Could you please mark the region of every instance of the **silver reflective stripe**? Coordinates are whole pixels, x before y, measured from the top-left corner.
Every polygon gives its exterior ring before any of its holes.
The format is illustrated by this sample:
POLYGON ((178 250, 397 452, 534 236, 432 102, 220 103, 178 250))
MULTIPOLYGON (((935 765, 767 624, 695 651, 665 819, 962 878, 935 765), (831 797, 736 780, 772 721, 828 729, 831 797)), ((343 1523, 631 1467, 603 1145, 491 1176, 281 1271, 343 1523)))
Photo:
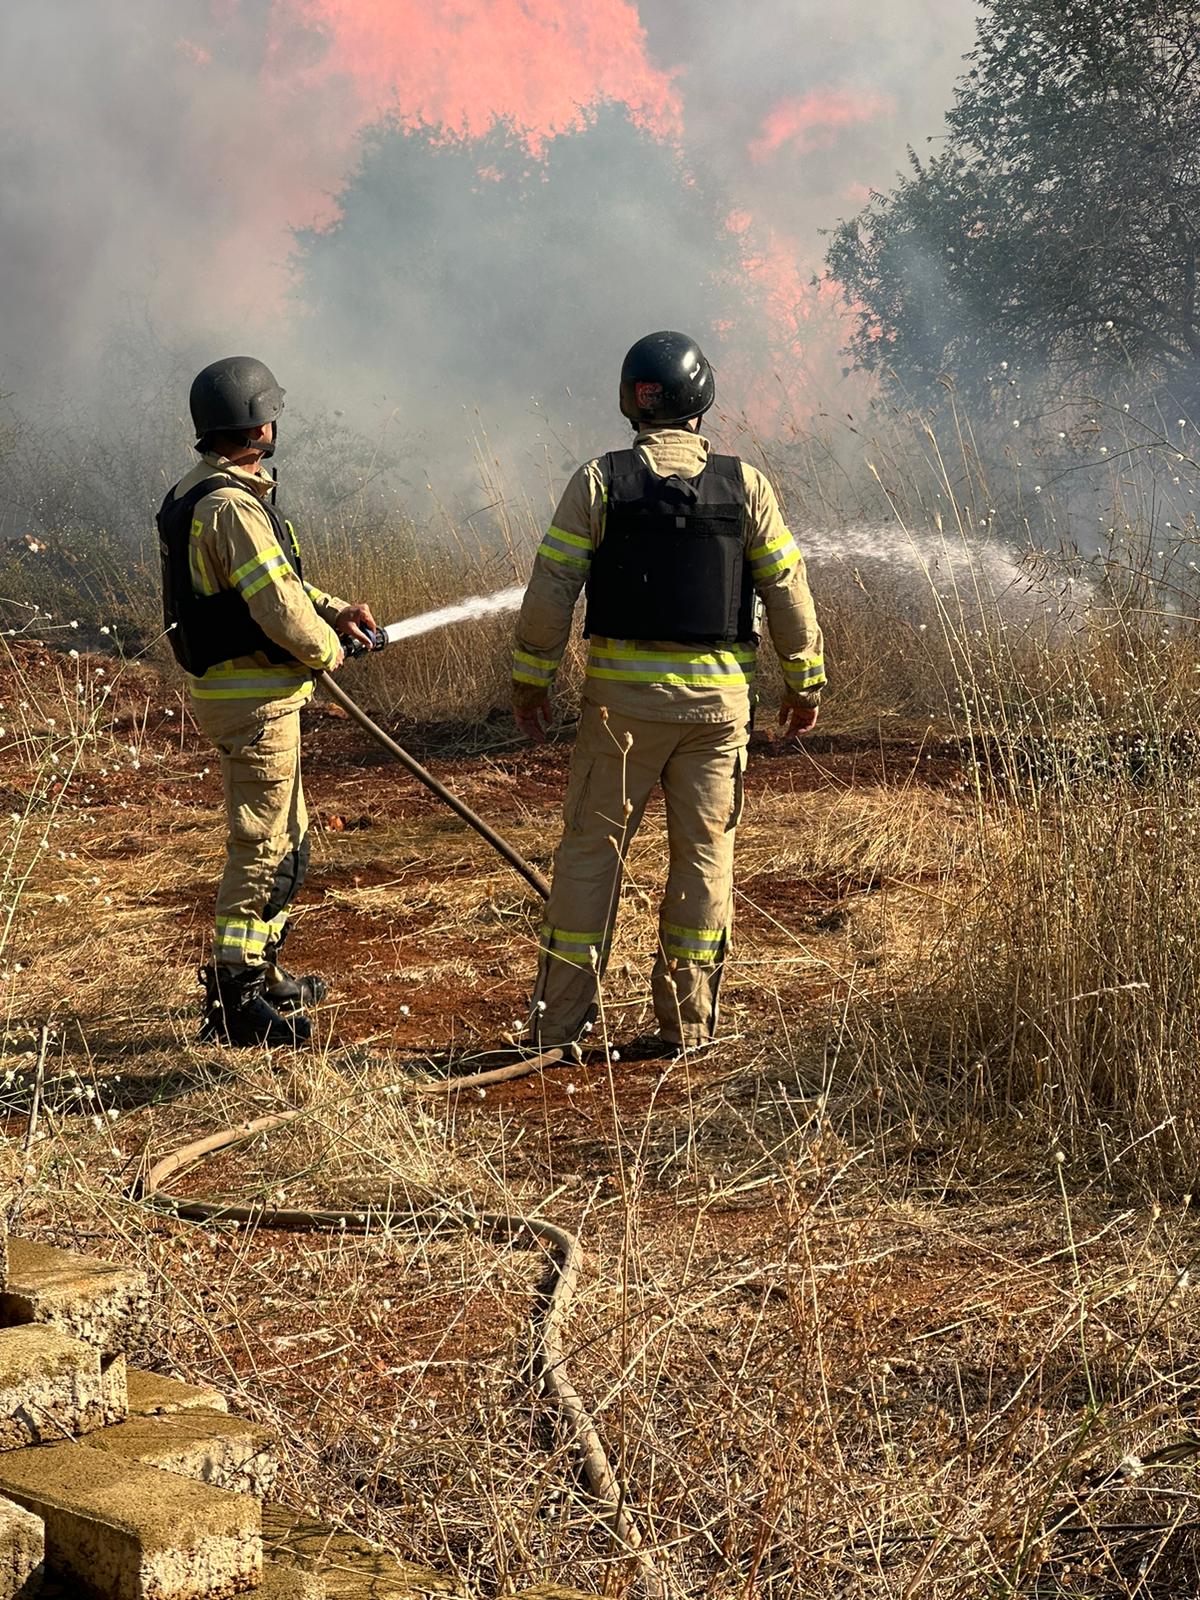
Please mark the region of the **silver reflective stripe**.
POLYGON ((670 677, 699 680, 727 679, 744 680, 754 674, 754 658, 744 661, 725 656, 702 659, 682 657, 677 658, 614 656, 594 649, 589 656, 587 671, 591 676, 620 677, 643 681, 656 681, 670 677))
POLYGON ((558 551, 570 561, 586 566, 590 561, 592 552, 590 548, 584 548, 581 543, 570 541, 560 535, 557 529, 550 528, 543 537, 541 544, 542 553, 558 551))

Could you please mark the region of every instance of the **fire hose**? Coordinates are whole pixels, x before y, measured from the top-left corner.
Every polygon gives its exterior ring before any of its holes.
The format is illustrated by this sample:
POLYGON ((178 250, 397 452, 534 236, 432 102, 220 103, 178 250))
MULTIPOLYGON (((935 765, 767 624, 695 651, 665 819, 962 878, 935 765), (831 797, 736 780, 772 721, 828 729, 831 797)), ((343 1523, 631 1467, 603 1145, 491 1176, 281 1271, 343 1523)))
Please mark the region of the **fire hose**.
MULTIPOLYGON (((438 1213, 482 1234, 541 1247, 549 1260, 530 1360, 531 1376, 558 1415, 561 1432, 576 1457, 583 1482, 593 1499, 604 1509, 617 1547, 636 1561, 639 1583, 650 1600, 670 1600, 671 1587, 643 1540, 595 1424, 566 1370, 565 1324, 580 1278, 582 1255, 577 1236, 544 1219, 524 1214, 473 1210, 455 1201, 442 1201, 438 1213)), ((367 1234, 390 1231, 392 1215, 381 1210, 295 1209, 186 1198, 170 1193, 168 1181, 221 1151, 299 1120, 305 1113, 292 1110, 259 1117, 190 1142, 161 1157, 138 1182, 135 1196, 164 1216, 195 1222, 221 1221, 247 1227, 289 1231, 367 1234)), ((420 781, 486 839, 544 899, 550 894, 548 882, 505 840, 386 733, 324 672, 315 675, 322 688, 367 732, 420 781)), ((553 1050, 468 1076, 414 1081, 409 1087, 420 1095, 441 1095, 522 1077, 564 1060, 564 1051, 553 1050)))
POLYGON ((487 841, 530 885, 544 900, 549 898, 550 885, 538 871, 461 799, 444 785, 383 729, 324 671, 314 674, 321 688, 355 721, 427 788, 487 841))

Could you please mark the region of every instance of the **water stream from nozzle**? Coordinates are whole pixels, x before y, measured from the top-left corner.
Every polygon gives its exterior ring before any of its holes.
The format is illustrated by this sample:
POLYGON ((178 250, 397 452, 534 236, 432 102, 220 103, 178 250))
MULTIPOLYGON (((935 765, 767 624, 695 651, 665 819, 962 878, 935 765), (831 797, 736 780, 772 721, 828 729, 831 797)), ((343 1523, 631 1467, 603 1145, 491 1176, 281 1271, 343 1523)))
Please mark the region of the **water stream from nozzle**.
POLYGON ((474 597, 387 625, 383 630, 388 644, 419 636, 459 622, 514 610, 520 606, 524 591, 524 585, 515 585, 486 596, 474 597))

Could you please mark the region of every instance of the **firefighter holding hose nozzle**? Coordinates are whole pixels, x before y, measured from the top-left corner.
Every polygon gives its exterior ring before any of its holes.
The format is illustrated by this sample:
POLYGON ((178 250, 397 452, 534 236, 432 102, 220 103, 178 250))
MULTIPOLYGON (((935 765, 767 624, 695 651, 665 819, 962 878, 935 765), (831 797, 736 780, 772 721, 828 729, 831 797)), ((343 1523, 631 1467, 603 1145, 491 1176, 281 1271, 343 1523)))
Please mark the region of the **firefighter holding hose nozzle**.
POLYGON ((718 995, 732 922, 734 836, 741 812, 761 606, 785 682, 780 720, 790 738, 814 727, 825 677, 822 640, 802 558, 764 475, 736 457, 714 453, 698 429, 716 394, 713 370, 693 339, 676 331, 642 337, 627 353, 620 377, 620 408, 636 433, 631 447, 589 461, 571 477, 538 551, 518 621, 513 673, 515 717, 529 738, 544 739, 550 712, 549 696, 581 589, 586 592, 585 635, 589 640, 584 699, 542 936, 530 1029, 542 1050, 576 1042, 596 1017, 598 988, 610 948, 625 857, 654 786, 661 782, 666 804, 669 868, 651 989, 659 1033, 624 1053, 670 1057, 709 1045, 717 1027, 718 995))
POLYGON ((319 977, 289 974, 278 962, 288 928, 288 909, 304 879, 309 853, 308 824, 300 771, 300 707, 311 697, 314 673, 340 667, 347 645, 372 647, 376 625, 369 606, 340 601, 305 580, 296 532, 275 506, 275 483, 263 465, 274 453, 284 392, 263 362, 242 355, 213 362, 196 376, 188 399, 201 461, 169 492, 158 514, 166 628, 175 656, 186 672, 191 709, 198 725, 219 752, 228 829, 225 867, 217 892, 213 960, 203 971, 206 995, 201 1037, 237 1045, 294 1046, 310 1038, 311 1026, 301 1012, 322 1000, 327 987, 319 977))

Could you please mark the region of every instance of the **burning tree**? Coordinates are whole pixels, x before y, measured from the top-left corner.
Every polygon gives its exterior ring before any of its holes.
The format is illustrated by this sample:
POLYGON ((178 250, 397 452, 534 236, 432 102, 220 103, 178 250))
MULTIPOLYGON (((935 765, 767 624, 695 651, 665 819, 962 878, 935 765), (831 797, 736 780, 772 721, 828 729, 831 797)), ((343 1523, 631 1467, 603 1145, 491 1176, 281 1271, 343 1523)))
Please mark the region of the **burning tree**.
POLYGON ((1159 0, 990 0, 978 24, 977 45, 956 88, 943 150, 923 161, 910 148, 911 173, 835 230, 827 262, 858 311, 848 355, 895 386, 927 398, 949 374, 960 386, 980 392, 1003 361, 1051 374, 1060 385, 1080 381, 1103 388, 1132 377, 1185 403, 1200 397, 1200 317, 1197 306, 1197 251, 1200 240, 1200 37, 1195 6, 1159 0))

